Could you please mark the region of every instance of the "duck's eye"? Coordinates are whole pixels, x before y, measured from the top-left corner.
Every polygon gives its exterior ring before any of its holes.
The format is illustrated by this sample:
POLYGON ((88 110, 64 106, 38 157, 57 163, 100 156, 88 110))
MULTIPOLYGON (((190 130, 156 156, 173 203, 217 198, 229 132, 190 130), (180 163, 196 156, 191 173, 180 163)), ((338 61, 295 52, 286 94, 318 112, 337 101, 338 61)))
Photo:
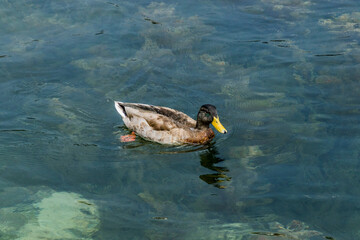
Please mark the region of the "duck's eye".
POLYGON ((207 113, 204 115, 208 118, 210 118, 211 117, 210 113, 207 113))

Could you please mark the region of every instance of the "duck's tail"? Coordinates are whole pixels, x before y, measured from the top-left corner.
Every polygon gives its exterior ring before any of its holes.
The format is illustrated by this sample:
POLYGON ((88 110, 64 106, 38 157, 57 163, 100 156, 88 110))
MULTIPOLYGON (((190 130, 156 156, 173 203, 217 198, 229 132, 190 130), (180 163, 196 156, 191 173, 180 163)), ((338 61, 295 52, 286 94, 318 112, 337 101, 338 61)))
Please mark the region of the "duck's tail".
POLYGON ((121 116, 122 118, 126 118, 127 116, 127 114, 125 108, 123 104, 123 102, 115 101, 114 100, 115 107, 118 112, 121 116))

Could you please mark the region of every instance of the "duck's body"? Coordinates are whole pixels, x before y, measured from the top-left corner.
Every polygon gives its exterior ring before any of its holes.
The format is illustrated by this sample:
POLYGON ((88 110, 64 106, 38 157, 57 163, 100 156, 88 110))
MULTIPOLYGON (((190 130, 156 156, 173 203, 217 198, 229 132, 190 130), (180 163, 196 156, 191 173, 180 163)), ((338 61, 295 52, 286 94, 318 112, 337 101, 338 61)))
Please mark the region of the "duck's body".
MULTIPOLYGON (((181 144, 204 144, 212 140, 215 135, 212 129, 209 128, 209 124, 219 120, 218 119, 215 106, 209 105, 203 105, 199 112, 197 121, 193 119, 184 113, 170 108, 136 103, 127 103, 115 101, 115 106, 122 118, 126 126, 130 129, 134 131, 140 136, 145 139, 159 143, 164 144, 180 145, 181 144), (205 114, 203 117, 201 113, 205 111, 207 111, 206 116, 213 114, 214 116, 204 122, 205 114)), ((218 123, 222 127, 221 131, 226 134, 226 131, 218 121, 218 123)))

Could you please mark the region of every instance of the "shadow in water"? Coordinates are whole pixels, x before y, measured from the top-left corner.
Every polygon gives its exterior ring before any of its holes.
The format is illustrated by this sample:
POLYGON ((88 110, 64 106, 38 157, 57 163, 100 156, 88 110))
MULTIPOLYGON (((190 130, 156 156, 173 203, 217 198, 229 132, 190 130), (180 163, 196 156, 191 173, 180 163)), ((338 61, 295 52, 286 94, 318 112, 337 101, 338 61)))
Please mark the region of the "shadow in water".
POLYGON ((211 184, 218 188, 222 189, 227 187, 222 183, 232 180, 231 179, 231 177, 227 176, 229 169, 225 167, 216 166, 216 164, 221 162, 225 160, 224 159, 220 157, 218 152, 215 146, 213 145, 209 145, 207 149, 202 153, 198 156, 200 156, 200 162, 202 166, 211 170, 214 171, 213 173, 205 174, 199 176, 199 178, 209 184, 211 184))

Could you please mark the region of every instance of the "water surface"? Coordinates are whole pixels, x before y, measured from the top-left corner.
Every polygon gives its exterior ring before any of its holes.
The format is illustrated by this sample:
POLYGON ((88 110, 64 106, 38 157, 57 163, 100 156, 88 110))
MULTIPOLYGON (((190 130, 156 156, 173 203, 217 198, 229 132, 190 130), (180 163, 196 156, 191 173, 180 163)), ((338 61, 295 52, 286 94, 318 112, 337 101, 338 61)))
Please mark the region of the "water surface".
POLYGON ((173 239, 359 239, 359 207, 360 91, 360 50, 360 9, 358 3, 350 0, 304 1, 291 0, 251 1, 172 1, 160 2, 138 1, 0 1, 0 208, 0 239, 11 239, 173 239), (216 105, 222 122, 229 132, 225 135, 217 134, 211 144, 204 146, 169 147, 138 139, 131 143, 120 143, 120 136, 128 133, 113 105, 114 100, 145 103, 175 108, 195 117, 200 106, 206 102, 216 105))

